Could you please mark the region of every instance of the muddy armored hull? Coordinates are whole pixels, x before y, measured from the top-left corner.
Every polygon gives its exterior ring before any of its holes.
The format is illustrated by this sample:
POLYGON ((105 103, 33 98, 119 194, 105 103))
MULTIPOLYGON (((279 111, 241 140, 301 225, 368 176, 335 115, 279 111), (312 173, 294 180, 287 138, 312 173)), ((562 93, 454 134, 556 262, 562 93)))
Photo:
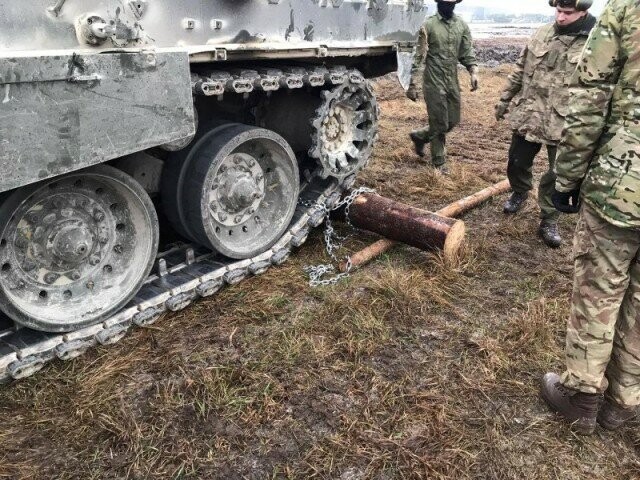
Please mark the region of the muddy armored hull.
POLYGON ((0 166, 5 174, 0 179, 0 311, 0 379, 25 378, 52 359, 73 359, 94 345, 115 343, 132 327, 152 324, 165 312, 184 309, 193 301, 285 262, 293 248, 299 247, 369 160, 377 132, 378 107, 368 79, 398 69, 398 58, 411 50, 416 33, 427 12, 422 1, 264 0, 229 1, 109 0, 90 2, 77 0, 0 2, 0 166))

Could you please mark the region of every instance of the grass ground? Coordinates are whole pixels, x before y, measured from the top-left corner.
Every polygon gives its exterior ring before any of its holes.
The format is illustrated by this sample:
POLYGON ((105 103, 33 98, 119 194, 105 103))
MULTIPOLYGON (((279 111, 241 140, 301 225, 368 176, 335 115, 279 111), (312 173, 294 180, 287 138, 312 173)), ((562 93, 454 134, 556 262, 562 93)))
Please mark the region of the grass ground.
MULTIPOLYGON (((535 235, 538 212, 533 200, 514 219, 501 214, 502 196, 465 216, 469 244, 457 265, 446 265, 438 256, 400 246, 335 287, 312 289, 307 286, 302 266, 326 261, 319 232, 285 265, 200 302, 184 312, 167 316, 153 328, 136 331, 115 347, 97 349, 71 363, 57 362, 35 377, 0 390, 0 478, 82 478, 218 478, 223 479, 312 478, 353 480, 368 479, 640 479, 638 423, 612 434, 600 430, 589 438, 575 436, 549 413, 537 395, 538 379, 549 369, 559 370, 572 274, 570 241, 573 219, 564 218, 561 225, 566 244, 558 251, 547 250, 535 235)), ((503 178, 509 131, 493 119, 493 105, 506 78, 508 67, 482 71, 482 90, 472 95, 464 88, 464 123, 449 137, 452 176, 438 177, 412 154, 406 133, 425 121, 424 105, 410 103, 390 79, 378 83, 382 112, 381 134, 373 163, 360 180, 383 194, 431 211, 503 178)), ((366 234, 350 240, 347 249, 353 251, 373 239, 366 234)), ((538 175, 546 161, 540 157, 538 175)))

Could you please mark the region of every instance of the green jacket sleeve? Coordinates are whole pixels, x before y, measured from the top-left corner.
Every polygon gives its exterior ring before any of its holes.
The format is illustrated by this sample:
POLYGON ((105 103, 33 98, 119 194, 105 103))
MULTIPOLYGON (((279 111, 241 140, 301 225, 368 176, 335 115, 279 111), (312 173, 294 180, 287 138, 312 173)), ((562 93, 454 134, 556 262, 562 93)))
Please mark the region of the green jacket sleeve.
POLYGON ((459 62, 469 70, 478 63, 475 54, 473 46, 471 33, 469 27, 465 23, 458 55, 459 62))
POLYGON ((556 165, 556 190, 563 192, 578 189, 586 175, 608 120, 611 100, 624 64, 621 49, 622 20, 617 16, 625 11, 618 6, 619 1, 613 0, 608 2, 598 24, 594 29, 586 44, 577 69, 571 80, 571 96, 568 113, 556 165))
POLYGON ((510 102, 519 93, 522 88, 523 83, 524 67, 529 47, 525 46, 516 64, 516 70, 508 76, 508 83, 506 87, 503 91, 499 101, 503 102, 510 102))
POLYGON ((412 66, 411 73, 411 84, 416 85, 420 84, 419 76, 419 72, 422 65, 424 61, 428 48, 427 40, 428 36, 425 25, 423 25, 420 30, 418 35, 418 39, 414 59, 412 66))

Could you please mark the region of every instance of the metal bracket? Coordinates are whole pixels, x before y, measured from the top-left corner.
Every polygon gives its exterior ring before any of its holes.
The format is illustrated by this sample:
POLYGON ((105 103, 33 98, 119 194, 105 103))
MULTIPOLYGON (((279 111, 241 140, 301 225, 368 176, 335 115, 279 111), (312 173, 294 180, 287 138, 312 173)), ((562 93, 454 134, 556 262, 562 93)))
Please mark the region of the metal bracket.
POLYGON ((196 27, 196 20, 192 18, 186 18, 182 20, 182 25, 185 30, 194 30, 196 27))
POLYGON ((148 6, 148 1, 146 0, 134 0, 129 2, 129 5, 133 12, 135 16, 139 21, 144 14, 148 6))
POLYGON ((77 28, 80 36, 87 44, 96 46, 105 42, 108 38, 113 37, 116 33, 116 27, 101 17, 90 14, 86 14, 78 18, 77 23, 77 28))
POLYGON ((64 4, 65 4, 66 0, 57 0, 55 4, 52 6, 47 8, 47 12, 53 16, 58 17, 64 4))
POLYGON ((68 82, 73 83, 83 83, 96 82, 100 82, 100 81, 102 77, 100 75, 96 74, 90 74, 88 75, 76 75, 70 76, 67 80, 68 82))
POLYGON ((313 2, 317 4, 321 7, 328 7, 329 3, 335 8, 339 7, 343 4, 344 0, 312 0, 313 2))

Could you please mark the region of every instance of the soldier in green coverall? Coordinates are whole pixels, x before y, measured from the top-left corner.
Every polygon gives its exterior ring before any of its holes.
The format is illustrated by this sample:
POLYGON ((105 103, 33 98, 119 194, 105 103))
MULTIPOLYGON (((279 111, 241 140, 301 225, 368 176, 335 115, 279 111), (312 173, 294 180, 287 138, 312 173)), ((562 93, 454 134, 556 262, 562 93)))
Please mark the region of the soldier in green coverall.
POLYGON ((542 396, 552 408, 570 422, 581 433, 592 433, 597 423, 607 429, 615 429, 636 416, 640 400, 640 2, 636 0, 610 0, 586 44, 571 83, 571 98, 556 165, 557 178, 552 202, 561 212, 580 213, 574 241, 575 274, 570 318, 567 324, 565 370, 561 375, 549 373, 543 377, 542 396))
POLYGON ((406 96, 413 101, 417 101, 418 97, 417 86, 420 81, 418 72, 423 62, 425 67, 422 81, 424 98, 426 102, 429 119, 429 126, 410 133, 417 155, 424 156, 424 145, 431 142, 431 153, 433 166, 446 172, 446 134, 459 124, 461 104, 458 74, 458 63, 464 65, 471 74, 471 91, 478 89, 478 67, 472 44, 472 38, 468 25, 459 17, 454 14, 455 5, 463 0, 436 0, 438 10, 436 14, 428 18, 420 30, 416 54, 411 73, 411 82, 406 96))

